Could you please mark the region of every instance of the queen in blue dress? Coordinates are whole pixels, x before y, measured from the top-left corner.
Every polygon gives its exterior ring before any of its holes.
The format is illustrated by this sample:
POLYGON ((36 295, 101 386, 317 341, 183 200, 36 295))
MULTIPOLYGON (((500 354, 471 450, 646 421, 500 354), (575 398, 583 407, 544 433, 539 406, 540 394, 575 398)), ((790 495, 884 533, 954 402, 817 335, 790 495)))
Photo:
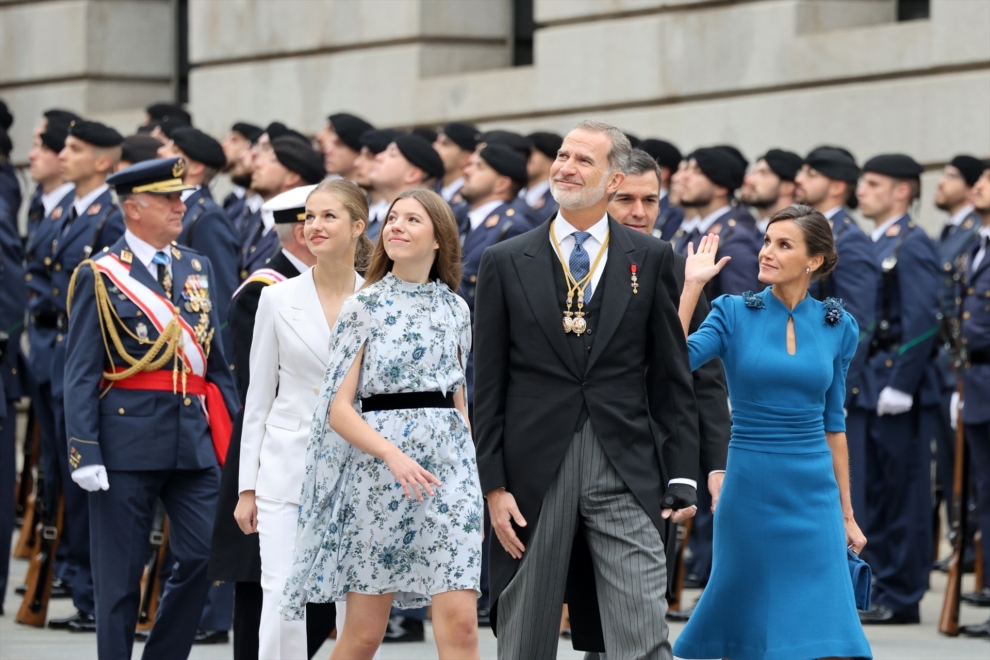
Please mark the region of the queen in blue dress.
MULTIPOLYGON (((714 562, 710 581, 688 623, 674 644, 673 653, 680 658, 725 658, 733 660, 811 660, 821 658, 872 658, 872 653, 859 622, 847 560, 847 547, 858 553, 867 542, 854 519, 850 496, 844 409, 846 371, 858 343, 858 325, 835 298, 820 302, 806 294, 811 279, 827 276, 838 260, 828 220, 809 206, 790 206, 771 217, 760 256, 760 280, 769 285, 763 292, 721 297, 713 302, 710 316, 687 340, 692 369, 718 356, 724 362, 732 411, 732 433, 724 482, 714 517, 714 562)), ((728 260, 715 261, 718 237, 710 235, 701 239, 697 254, 689 256, 679 312, 686 333, 700 291, 728 260)))

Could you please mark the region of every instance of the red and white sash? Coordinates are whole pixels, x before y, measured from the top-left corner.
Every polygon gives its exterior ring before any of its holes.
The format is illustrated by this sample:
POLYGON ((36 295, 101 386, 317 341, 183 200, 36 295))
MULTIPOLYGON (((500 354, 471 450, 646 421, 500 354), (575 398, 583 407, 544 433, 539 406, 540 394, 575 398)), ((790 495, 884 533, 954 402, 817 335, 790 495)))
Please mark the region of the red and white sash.
POLYGON ((267 286, 287 280, 288 277, 273 269, 267 268, 263 268, 252 272, 235 291, 232 296, 234 299, 246 285, 251 282, 261 282, 267 286))

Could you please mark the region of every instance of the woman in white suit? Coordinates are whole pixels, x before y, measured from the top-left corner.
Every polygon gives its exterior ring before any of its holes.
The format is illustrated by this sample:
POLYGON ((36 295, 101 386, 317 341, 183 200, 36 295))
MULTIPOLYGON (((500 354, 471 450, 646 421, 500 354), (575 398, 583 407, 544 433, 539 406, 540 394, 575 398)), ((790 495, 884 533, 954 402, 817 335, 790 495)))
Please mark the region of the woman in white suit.
MULTIPOLYGON (((283 621, 277 609, 293 556, 299 503, 312 416, 329 357, 331 333, 343 301, 360 288, 364 281, 355 270, 356 253, 369 256, 371 245, 364 233, 369 211, 363 191, 345 180, 331 180, 319 184, 306 198, 304 235, 310 251, 318 258, 315 266, 294 278, 267 287, 262 291, 256 316, 250 360, 250 381, 244 412, 239 479, 239 501, 234 514, 244 534, 258 533, 261 554, 263 602, 259 640, 259 657, 268 660, 307 660, 306 621, 283 621)), ((337 612, 338 633, 343 630, 343 602, 337 612)))

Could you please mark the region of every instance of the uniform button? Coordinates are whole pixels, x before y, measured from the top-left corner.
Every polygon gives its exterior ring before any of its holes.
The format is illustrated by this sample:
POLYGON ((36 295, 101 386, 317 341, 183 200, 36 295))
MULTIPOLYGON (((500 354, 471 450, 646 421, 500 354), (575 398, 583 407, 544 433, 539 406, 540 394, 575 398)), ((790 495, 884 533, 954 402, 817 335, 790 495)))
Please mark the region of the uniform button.
POLYGON ((58 272, 62 270, 62 264, 60 263, 56 263, 54 267, 54 269, 57 273, 58 272))
POLYGON ((16 375, 17 373, 17 369, 15 368, 11 368, 11 373, 12 375, 16 375))
POLYGON ((56 338, 56 341, 60 343, 61 342, 63 341, 63 336, 62 334, 58 334, 56 338))
POLYGON ((969 311, 965 311, 962 316, 962 317, 964 320, 968 320, 969 319, 971 315, 969 311))
POLYGON ((51 291, 53 291, 53 295, 58 296, 60 293, 60 289, 56 287, 51 291))
POLYGON ((52 261, 51 257, 46 257, 45 256, 44 261, 45 266, 47 266, 51 265, 52 261))
POLYGON ((972 295, 975 293, 975 289, 971 287, 967 289, 967 295, 972 295))
POLYGON ((24 277, 25 280, 28 281, 32 281, 33 279, 33 274, 29 273, 26 273, 24 277))
POLYGON ((136 316, 139 317, 143 316, 142 312, 139 310, 136 311, 136 316))
POLYGON ((469 279, 470 282, 473 283, 477 282, 477 276, 475 275, 471 275, 469 279))
POLYGON ((859 389, 858 387, 854 387, 852 390, 853 395, 854 394, 858 394, 859 393, 859 389))
POLYGON ((885 361, 885 366, 889 368, 893 366, 893 361, 890 359, 889 359, 885 361))
POLYGON ((183 400, 183 404, 186 406, 190 406, 192 402, 190 398, 189 397, 185 397, 183 400))
POLYGON ((125 413, 125 409, 122 407, 118 409, 118 412, 120 415, 124 415, 125 413))
POLYGON ((582 387, 585 391, 586 390, 590 389, 590 385, 588 382, 584 382, 583 384, 582 382, 582 387))
POLYGON ((235 370, 235 366, 234 364, 230 364, 229 367, 230 371, 234 371, 235 370))
POLYGON ((951 263, 944 263, 943 268, 946 272, 948 272, 952 270, 952 266, 951 263))

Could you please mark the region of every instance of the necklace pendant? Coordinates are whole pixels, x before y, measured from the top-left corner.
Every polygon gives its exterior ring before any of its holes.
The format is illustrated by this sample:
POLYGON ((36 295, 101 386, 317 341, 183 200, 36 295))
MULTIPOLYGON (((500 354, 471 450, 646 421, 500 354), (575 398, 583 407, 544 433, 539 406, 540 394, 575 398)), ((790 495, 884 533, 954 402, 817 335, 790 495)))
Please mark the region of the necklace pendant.
POLYGON ((573 319, 573 331, 576 336, 581 336, 587 329, 587 321, 583 318, 584 316, 583 312, 576 312, 576 318, 573 319))
POLYGON ((571 318, 572 314, 571 312, 566 312, 562 319, 562 323, 565 334, 573 331, 574 320, 575 319, 571 318))

